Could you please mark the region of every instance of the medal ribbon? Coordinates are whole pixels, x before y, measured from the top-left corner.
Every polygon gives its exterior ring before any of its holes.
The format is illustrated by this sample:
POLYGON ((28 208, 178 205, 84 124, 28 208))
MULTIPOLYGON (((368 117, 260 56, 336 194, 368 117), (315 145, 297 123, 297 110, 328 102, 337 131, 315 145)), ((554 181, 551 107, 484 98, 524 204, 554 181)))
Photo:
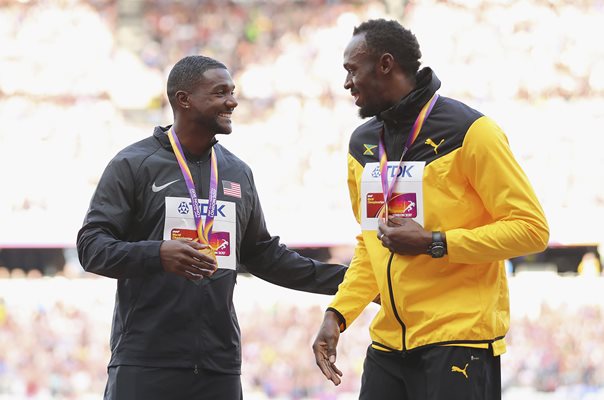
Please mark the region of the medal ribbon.
MULTIPOLYGON (((379 164, 384 202, 383 212, 386 220, 388 217, 388 205, 396 180, 396 175, 390 184, 388 181, 387 173, 388 167, 388 160, 385 147, 384 134, 384 127, 382 126, 378 145, 379 155, 379 164)), ((409 148, 410 148, 418 136, 423 124, 428 117, 439 96, 438 94, 434 94, 429 102, 424 105, 415 121, 404 146, 400 160, 398 164, 397 171, 400 169, 404 157, 409 148)))
POLYGON ((208 209, 204 224, 202 220, 202 209, 200 205, 191 173, 189 169, 179 140, 172 127, 168 133, 168 136, 182 173, 190 196, 199 243, 210 245, 209 240, 212 230, 216 209, 218 172, 216 155, 213 146, 211 149, 211 155, 210 180, 208 200, 208 209))

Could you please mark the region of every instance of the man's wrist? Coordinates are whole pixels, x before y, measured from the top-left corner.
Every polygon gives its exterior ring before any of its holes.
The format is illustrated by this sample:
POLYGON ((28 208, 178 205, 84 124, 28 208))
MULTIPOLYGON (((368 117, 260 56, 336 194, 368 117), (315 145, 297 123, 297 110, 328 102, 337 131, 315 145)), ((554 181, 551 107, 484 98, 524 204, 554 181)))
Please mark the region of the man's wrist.
POLYGON ((424 233, 422 239, 422 244, 423 244, 422 248, 424 249, 424 253, 428 253, 431 245, 432 243, 432 232, 430 231, 424 231, 424 233))
POLYGON ((324 321, 332 321, 336 323, 339 327, 340 331, 344 331, 346 328, 346 321, 342 314, 337 310, 335 308, 329 307, 328 307, 325 313, 324 317, 324 321))

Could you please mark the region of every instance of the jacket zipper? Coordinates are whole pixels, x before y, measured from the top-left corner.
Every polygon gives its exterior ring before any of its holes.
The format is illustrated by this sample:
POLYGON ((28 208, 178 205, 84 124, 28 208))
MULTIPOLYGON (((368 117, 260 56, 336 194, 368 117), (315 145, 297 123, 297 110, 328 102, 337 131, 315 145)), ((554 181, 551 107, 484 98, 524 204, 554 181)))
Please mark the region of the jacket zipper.
POLYGON ((406 326, 399 315, 396 307, 393 288, 392 281, 391 270, 394 253, 391 253, 388 262, 387 273, 388 271, 388 285, 391 303, 392 309, 396 319, 401 326, 402 330, 402 354, 405 355, 407 350, 406 349, 406 326))
MULTIPOLYGON (((194 372, 196 376, 199 372, 197 363, 201 362, 202 356, 202 351, 199 334, 195 333, 196 351, 196 358, 194 372)), ((199 307, 198 318, 198 327, 200 333, 203 329, 203 314, 202 307, 199 307)), ((196 161, 195 163, 199 172, 199 177, 197 182, 201 183, 203 175, 202 166, 200 161, 196 161)), ((194 179, 195 190, 197 191, 198 199, 201 202, 202 197, 201 192, 201 184, 195 184, 195 179, 194 179)), ((199 292, 199 303, 203 304, 202 298, 203 294, 200 287, 196 287, 199 292)))
POLYGON ((389 160, 395 160, 397 161, 401 158, 402 152, 406 138, 406 136, 400 128, 401 124, 396 121, 393 121, 392 124, 387 124, 384 122, 386 132, 390 134, 392 138, 390 145, 391 146, 387 146, 387 152, 389 160), (395 133, 397 130, 401 130, 402 134, 395 133))

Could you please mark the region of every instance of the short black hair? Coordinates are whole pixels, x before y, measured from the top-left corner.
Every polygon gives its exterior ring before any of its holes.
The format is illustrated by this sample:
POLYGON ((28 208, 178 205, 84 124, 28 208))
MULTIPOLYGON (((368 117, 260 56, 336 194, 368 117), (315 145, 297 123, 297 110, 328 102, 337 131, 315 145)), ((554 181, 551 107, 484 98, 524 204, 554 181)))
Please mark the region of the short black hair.
POLYGON ((197 85, 201 82, 203 73, 208 70, 218 68, 227 69, 224 64, 216 60, 205 56, 197 55, 184 57, 175 64, 169 74, 167 82, 167 96, 172 105, 175 98, 176 92, 181 90, 189 92, 192 92, 197 85))
POLYGON ((411 31, 405 28, 397 20, 373 19, 364 22, 354 28, 353 36, 364 32, 368 50, 378 57, 385 53, 389 53, 393 55, 394 59, 404 72, 411 77, 415 77, 419 69, 421 54, 420 47, 416 37, 411 31))

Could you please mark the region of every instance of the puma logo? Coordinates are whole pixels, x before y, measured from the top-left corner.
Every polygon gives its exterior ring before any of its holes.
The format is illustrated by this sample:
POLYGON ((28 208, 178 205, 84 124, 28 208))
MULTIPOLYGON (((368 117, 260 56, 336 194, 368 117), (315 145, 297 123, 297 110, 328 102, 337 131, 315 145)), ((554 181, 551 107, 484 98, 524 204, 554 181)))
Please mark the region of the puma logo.
POLYGON ((425 142, 425 144, 433 147, 434 149, 435 154, 438 154, 437 148, 444 142, 444 139, 440 139, 442 140, 437 144, 430 138, 428 138, 425 142))
POLYGON ((451 372, 458 372, 464 375, 467 380, 468 378, 467 371, 468 363, 466 363, 464 368, 462 369, 454 365, 451 368, 451 372))

